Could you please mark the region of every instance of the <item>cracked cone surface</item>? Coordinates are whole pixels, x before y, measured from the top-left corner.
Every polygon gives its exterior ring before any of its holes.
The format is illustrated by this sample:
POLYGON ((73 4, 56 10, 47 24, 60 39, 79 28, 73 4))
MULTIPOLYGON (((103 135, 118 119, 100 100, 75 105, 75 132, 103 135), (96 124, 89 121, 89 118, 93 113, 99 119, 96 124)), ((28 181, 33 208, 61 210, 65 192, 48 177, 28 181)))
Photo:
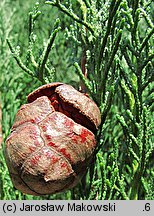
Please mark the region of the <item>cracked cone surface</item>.
POLYGON ((92 100, 76 90, 71 86, 59 83, 54 83, 43 86, 31 93, 28 97, 29 103, 21 106, 21 107, 17 113, 11 133, 7 139, 6 143, 5 154, 6 161, 8 166, 11 178, 15 187, 25 193, 35 195, 51 194, 63 191, 74 187, 82 177, 85 172, 87 167, 91 161, 96 144, 94 133, 100 122, 100 115, 99 110, 95 103, 92 100), (81 104, 84 96, 85 105, 81 104), (90 103, 86 110, 84 110, 88 103, 90 103), (93 115, 97 110, 98 112, 96 116, 93 115), (92 115, 90 112, 91 109, 92 115))

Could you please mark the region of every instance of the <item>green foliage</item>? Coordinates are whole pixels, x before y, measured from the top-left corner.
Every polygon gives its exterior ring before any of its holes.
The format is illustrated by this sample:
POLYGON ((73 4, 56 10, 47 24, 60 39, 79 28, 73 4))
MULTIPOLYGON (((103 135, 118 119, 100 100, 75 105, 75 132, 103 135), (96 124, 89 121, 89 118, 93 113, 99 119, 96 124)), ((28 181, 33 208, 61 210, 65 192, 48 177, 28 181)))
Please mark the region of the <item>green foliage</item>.
POLYGON ((0 61, 0 88, 3 113, 3 145, 0 155, 0 193, 1 199, 116 199, 154 199, 154 140, 153 131, 154 127, 153 118, 153 99, 154 55, 153 51, 154 27, 154 21, 152 16, 154 11, 154 3, 150 0, 146 1, 112 0, 95 0, 41 1, 34 6, 35 1, 13 1, 12 8, 7 7, 11 0, 3 0, 0 4, 0 30, 2 35, 0 52, 2 57, 0 61), (13 187, 9 177, 3 154, 4 142, 10 131, 17 110, 21 104, 25 102, 26 95, 33 89, 43 83, 58 81, 69 83, 77 88, 81 84, 80 79, 85 86, 89 94, 100 107, 102 122, 96 135, 97 143, 96 153, 86 174, 79 185, 70 191, 64 193, 48 196, 36 197, 22 194, 13 187), (19 66, 15 62, 10 55, 9 48, 19 66), (87 71, 87 77, 82 73, 87 71), (83 66, 83 59, 87 60, 83 66), (28 11, 31 11, 27 19, 28 11))

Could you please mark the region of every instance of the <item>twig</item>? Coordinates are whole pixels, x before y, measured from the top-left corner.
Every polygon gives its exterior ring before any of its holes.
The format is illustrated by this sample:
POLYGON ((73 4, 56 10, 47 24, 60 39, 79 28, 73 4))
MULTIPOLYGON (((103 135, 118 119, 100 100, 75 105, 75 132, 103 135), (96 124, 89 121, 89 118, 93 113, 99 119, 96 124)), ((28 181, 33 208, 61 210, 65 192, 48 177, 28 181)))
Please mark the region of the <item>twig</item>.
POLYGON ((85 77, 78 63, 76 62, 75 61, 74 65, 79 76, 82 81, 90 94, 91 94, 92 97, 94 97, 94 94, 91 87, 89 82, 85 77))
POLYGON ((134 66, 131 61, 126 49, 126 47, 122 46, 121 47, 121 51, 124 56, 125 60, 126 60, 127 64, 132 72, 136 74, 136 72, 134 66))
POLYGON ((139 73, 141 73, 141 72, 152 59, 154 59, 154 54, 151 54, 151 56, 150 54, 146 60, 142 62, 141 66, 139 68, 139 73))
POLYGON ((139 50, 140 53, 146 45, 150 38, 154 33, 154 26, 151 31, 149 33, 144 39, 139 50))
POLYGON ((34 76, 34 73, 29 69, 25 66, 21 60, 21 59, 17 54, 11 43, 9 39, 7 39, 7 42, 11 51, 13 55, 13 56, 17 62, 18 64, 21 68, 22 69, 27 73, 32 76, 34 76))
POLYGON ((116 1, 114 0, 112 0, 109 11, 109 16, 107 25, 107 29, 104 37, 103 40, 100 50, 100 52, 98 60, 99 61, 98 64, 98 68, 99 66, 98 70, 100 69, 103 56, 104 51, 107 41, 108 37, 110 33, 111 28, 113 19, 116 12, 121 2, 121 0, 118 0, 116 4, 116 1))
POLYGON ((95 33, 93 27, 88 23, 79 18, 76 14, 71 11, 68 10, 65 6, 61 4, 59 0, 57 0, 54 2, 46 1, 45 3, 49 5, 51 5, 55 6, 60 9, 60 10, 66 14, 78 23, 83 25, 84 26, 94 35, 95 33))
POLYGON ((24 64, 19 56, 19 55, 12 45, 9 39, 7 39, 7 42, 12 53, 15 59, 18 64, 25 72, 34 77, 34 76, 39 79, 42 83, 46 83, 46 79, 44 77, 44 68, 48 74, 49 76, 50 72, 51 72, 46 63, 47 62, 50 51, 56 36, 58 32, 61 28, 59 25, 59 19, 56 20, 55 24, 55 28, 53 32, 51 34, 48 40, 46 47, 45 47, 41 56, 38 63, 35 60, 32 51, 33 42, 32 39, 33 32, 33 28, 34 20, 41 14, 38 12, 34 14, 30 13, 29 24, 30 25, 29 30, 29 45, 28 54, 30 58, 32 65, 33 66, 35 70, 34 72, 31 70, 25 65, 24 64))
MULTIPOLYGON (((48 59, 49 54, 51 50, 51 48, 55 39, 56 36, 59 30, 60 32, 61 28, 60 26, 54 30, 50 36, 48 41, 47 44, 46 48, 44 50, 42 55, 40 59, 39 66, 39 73, 38 75, 40 80, 43 80, 43 70, 45 67, 46 63, 48 59)), ((57 23, 59 23, 59 20, 57 20, 57 23)))
POLYGON ((106 85, 106 81, 107 79, 108 73, 112 65, 112 63, 119 47, 119 45, 121 38, 122 34, 122 30, 120 29, 117 35, 117 38, 114 45, 113 49, 111 53, 111 55, 108 61, 105 66, 103 73, 103 81, 101 82, 100 89, 103 89, 103 96, 105 96, 106 85))

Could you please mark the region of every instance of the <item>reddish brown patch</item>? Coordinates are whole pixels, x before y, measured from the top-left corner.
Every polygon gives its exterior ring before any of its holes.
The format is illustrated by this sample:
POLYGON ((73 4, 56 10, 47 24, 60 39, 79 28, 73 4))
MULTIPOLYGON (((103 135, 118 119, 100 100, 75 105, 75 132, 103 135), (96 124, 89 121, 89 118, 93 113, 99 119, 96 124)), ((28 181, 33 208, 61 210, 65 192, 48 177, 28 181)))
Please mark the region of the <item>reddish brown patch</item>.
POLYGON ((64 110, 64 114, 68 117, 70 117, 70 113, 68 111, 64 110))
POLYGON ((53 147, 56 151, 60 153, 69 160, 72 161, 71 155, 68 153, 67 154, 67 149, 63 148, 61 148, 54 143, 53 142, 49 142, 48 145, 49 146, 53 147))
POLYGON ((66 169, 67 169, 67 172, 70 173, 72 171, 69 167, 67 163, 64 161, 63 161, 60 163, 61 167, 61 168, 66 169))
POLYGON ((35 100, 39 97, 44 96, 50 97, 55 91, 55 88, 59 86, 59 85, 63 85, 64 84, 59 82, 56 82, 52 83, 46 84, 40 87, 29 94, 27 98, 29 103, 35 100))
POLYGON ((58 109, 59 112, 64 113, 66 111, 62 108, 61 104, 59 104, 58 109))
POLYGON ((32 119, 30 121, 31 123, 35 123, 36 120, 32 119))
POLYGON ((58 158, 53 155, 51 158, 51 163, 54 164, 58 162, 59 160, 59 158, 58 158))
POLYGON ((51 104, 57 112, 59 109, 59 104, 56 93, 52 94, 49 98, 50 102, 51 100, 51 104))
POLYGON ((67 163, 63 161, 62 163, 61 161, 61 166, 62 168, 66 168, 67 167, 67 163))
POLYGON ((68 153, 67 154, 67 150, 64 148, 60 148, 62 149, 58 149, 59 152, 63 154, 63 156, 67 158, 68 160, 72 161, 71 155, 68 153))
POLYGON ((82 131, 80 135, 81 139, 81 140, 83 143, 86 142, 88 134, 89 135, 90 135, 89 131, 85 129, 82 129, 82 131))
POLYGON ((64 124, 65 126, 70 128, 71 130, 73 128, 74 124, 74 122, 67 118, 65 118, 65 123, 64 124))
POLYGON ((50 140, 51 139, 51 135, 47 135, 47 133, 45 136, 47 140, 50 140))
POLYGON ((31 160, 32 161, 30 161, 32 166, 36 165, 41 157, 41 155, 35 155, 37 156, 33 156, 31 160))
POLYGON ((40 147, 40 143, 37 139, 36 141, 35 139, 34 144, 36 147, 33 147, 36 149, 39 145, 40 147))
POLYGON ((55 147, 56 147, 56 144, 52 142, 50 142, 49 141, 48 146, 55 147))
POLYGON ((54 108, 55 110, 62 113, 66 115, 66 116, 71 118, 72 116, 72 111, 73 111, 72 107, 60 99, 58 95, 56 94, 58 93, 53 93, 55 94, 52 94, 49 98, 51 102, 51 104, 54 108))
POLYGON ((79 140, 79 136, 75 134, 73 134, 72 139, 73 142, 77 144, 79 140))
POLYGON ((46 125, 42 124, 41 127, 43 130, 44 131, 46 131, 48 127, 46 125))
POLYGON ((53 94, 49 96, 49 100, 51 101, 51 105, 53 106, 55 110, 64 114, 68 117, 72 119, 77 123, 82 125, 88 128, 89 129, 95 128, 94 127, 94 126, 92 122, 85 116, 84 115, 84 114, 79 112, 79 109, 78 109, 74 107, 66 101, 65 101, 59 97, 60 96, 56 93, 53 93, 53 94))
POLYGON ((29 147, 29 149, 31 153, 35 151, 34 150, 37 148, 35 147, 29 147))

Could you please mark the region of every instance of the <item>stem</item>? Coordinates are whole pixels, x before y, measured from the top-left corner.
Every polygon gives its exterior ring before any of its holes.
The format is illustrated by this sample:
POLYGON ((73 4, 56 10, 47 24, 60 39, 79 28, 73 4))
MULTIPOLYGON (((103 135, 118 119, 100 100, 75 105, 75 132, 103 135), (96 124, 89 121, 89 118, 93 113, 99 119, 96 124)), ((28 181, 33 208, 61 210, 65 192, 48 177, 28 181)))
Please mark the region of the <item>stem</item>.
POLYGON ((43 80, 43 71, 45 67, 46 63, 48 59, 49 54, 51 50, 51 48, 55 39, 56 36, 58 32, 61 28, 62 27, 59 27, 55 29, 52 34, 51 34, 46 47, 44 50, 42 55, 40 59, 41 59, 39 63, 39 71, 38 75, 40 80, 43 80))
POLYGON ((112 86, 109 93, 106 103, 104 106, 105 106, 101 116, 101 123, 99 127, 99 132, 97 136, 98 144, 101 138, 103 125, 104 125, 107 115, 111 107, 112 103, 112 101, 114 93, 114 87, 112 86))
MULTIPOLYGON (((87 75, 86 62, 86 52, 85 48, 82 52, 81 63, 81 69, 83 74, 86 79, 87 79, 87 75)), ((80 88, 81 92, 86 93, 86 88, 83 82, 82 81, 81 79, 80 84, 80 88)))
POLYGON ((121 51, 126 61, 128 66, 133 73, 136 73, 133 63, 132 63, 130 58, 127 52, 127 50, 125 46, 121 46, 121 51))
POLYGON ((32 76, 34 76, 34 73, 29 69, 25 66, 21 60, 21 59, 17 54, 11 43, 9 39, 7 39, 7 42, 11 51, 13 55, 13 56, 20 67, 22 69, 27 73, 32 76))
POLYGON ((98 68, 99 66, 98 70, 100 69, 102 60, 103 59, 103 55, 105 47, 107 42, 108 36, 109 36, 112 25, 112 22, 115 14, 121 2, 121 0, 118 0, 117 2, 117 4, 115 0, 112 0, 109 11, 109 16, 108 20, 106 33, 103 39, 102 46, 101 44, 100 52, 98 60, 98 68))
POLYGON ((145 68, 148 63, 154 59, 154 54, 150 54, 152 55, 149 55, 145 61, 143 61, 143 63, 141 63, 140 69, 139 67, 140 72, 145 68))
POLYGON ((80 78, 83 82, 85 86, 89 92, 92 96, 93 98, 94 96, 94 94, 88 80, 86 79, 78 63, 76 62, 75 61, 74 65, 78 74, 80 78))
POLYGON ((139 183, 140 180, 139 177, 138 173, 136 172, 133 179, 132 186, 130 190, 131 191, 130 196, 130 200, 137 200, 138 198, 139 183))
MULTIPOLYGON (((112 51, 111 56, 108 61, 104 69, 103 80, 101 83, 100 88, 100 90, 103 89, 102 93, 103 95, 103 101, 104 101, 106 89, 106 82, 108 75, 108 73, 112 65, 112 63, 119 47, 119 45, 121 38, 122 34, 122 30, 119 30, 115 44, 112 51)), ((101 101, 101 98, 100 99, 101 101)))
POLYGON ((53 2, 47 1, 44 3, 55 6, 61 10, 62 12, 66 14, 70 17, 75 21, 80 24, 81 24, 87 28, 94 36, 95 33, 93 27, 88 23, 82 20, 74 13, 68 10, 65 6, 61 4, 59 0, 56 0, 56 2, 53 2))
POLYGON ((33 37, 34 21, 41 13, 39 10, 36 14, 33 14, 33 12, 30 12, 29 15, 29 47, 27 55, 27 61, 28 63, 30 57, 31 63, 32 63, 34 68, 37 69, 38 69, 38 65, 36 61, 35 60, 32 50, 32 47, 34 43, 33 40, 32 36, 33 37))
POLYGON ((154 26, 151 31, 149 33, 144 39, 139 50, 140 53, 147 44, 150 38, 154 33, 154 26))

